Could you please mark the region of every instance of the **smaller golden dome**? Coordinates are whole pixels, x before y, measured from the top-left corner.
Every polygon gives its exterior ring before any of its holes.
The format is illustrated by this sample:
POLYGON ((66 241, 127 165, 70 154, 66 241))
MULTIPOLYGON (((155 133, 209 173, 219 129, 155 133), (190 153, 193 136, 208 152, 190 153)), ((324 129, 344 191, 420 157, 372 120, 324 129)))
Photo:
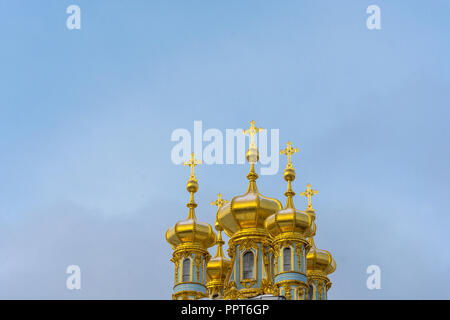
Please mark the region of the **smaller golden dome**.
POLYGON ((183 244, 189 244, 198 245, 205 249, 209 248, 215 243, 216 239, 215 233, 213 232, 212 228, 208 223, 198 222, 194 214, 193 218, 190 214, 186 220, 179 221, 173 226, 167 230, 166 235, 166 240, 174 247, 183 244))
POLYGON ((268 217, 265 222, 265 226, 268 232, 274 237, 280 234, 285 233, 297 233, 301 235, 301 237, 306 237, 312 233, 311 226, 312 228, 313 221, 310 215, 305 212, 296 209, 293 203, 292 198, 295 194, 292 190, 288 190, 285 194, 288 198, 285 208, 280 210, 274 214, 268 217))
POLYGON ((217 248, 217 252, 214 258, 210 259, 208 263, 207 262, 206 272, 209 278, 209 282, 215 283, 213 282, 223 283, 226 279, 227 276, 231 269, 232 264, 230 259, 229 259, 224 256, 222 247, 224 243, 221 236, 221 232, 219 229, 218 233, 217 248))
POLYGON ((288 188, 285 194, 287 200, 285 208, 268 217, 265 222, 265 226, 268 232, 274 237, 280 234, 287 233, 297 233, 303 238, 305 238, 311 234, 311 225, 313 222, 311 215, 305 212, 296 209, 293 202, 293 197, 295 193, 292 189, 292 181, 295 180, 296 174, 291 162, 291 157, 295 152, 299 152, 297 148, 293 149, 289 141, 286 149, 279 152, 282 154, 286 154, 288 158, 287 166, 284 171, 284 178, 288 183, 288 188))
POLYGON ((308 276, 312 274, 326 276, 334 272, 336 268, 336 264, 334 259, 333 259, 331 254, 327 251, 316 248, 312 236, 310 242, 311 247, 307 255, 307 270, 308 276))
POLYGON ((267 218, 265 225, 268 232, 274 237, 280 234, 285 233, 297 233, 304 237, 309 233, 310 228, 311 224, 311 220, 309 216, 305 213, 295 208, 288 207, 281 210, 267 218))

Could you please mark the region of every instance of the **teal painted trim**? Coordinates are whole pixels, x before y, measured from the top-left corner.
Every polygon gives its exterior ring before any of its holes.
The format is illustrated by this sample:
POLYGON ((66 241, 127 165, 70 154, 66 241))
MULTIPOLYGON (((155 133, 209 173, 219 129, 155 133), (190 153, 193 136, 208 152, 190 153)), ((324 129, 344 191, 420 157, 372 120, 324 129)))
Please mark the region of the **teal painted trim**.
POLYGON ((185 284, 180 284, 174 287, 173 291, 175 293, 183 291, 190 291, 201 292, 205 294, 206 294, 206 290, 205 286, 201 284, 189 283, 183 283, 185 284))
POLYGON ((307 283, 307 279, 306 275, 298 273, 292 272, 286 272, 288 273, 284 273, 276 275, 274 281, 276 283, 287 280, 293 280, 300 281, 306 283, 307 283))

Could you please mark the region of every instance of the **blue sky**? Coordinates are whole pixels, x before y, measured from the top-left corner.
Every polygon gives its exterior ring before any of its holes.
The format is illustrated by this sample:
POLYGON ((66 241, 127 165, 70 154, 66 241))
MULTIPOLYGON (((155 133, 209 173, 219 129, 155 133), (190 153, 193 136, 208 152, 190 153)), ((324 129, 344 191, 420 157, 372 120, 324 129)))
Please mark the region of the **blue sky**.
MULTIPOLYGON (((337 264, 329 299, 450 299, 449 206, 449 105, 450 3, 446 1, 283 1, 116 1, 0 1, 0 160, 0 298, 130 298, 139 299, 170 298, 173 278, 171 250, 164 237, 165 229, 187 216, 185 183, 190 171, 170 161, 172 131, 182 127, 192 131, 194 120, 201 120, 205 129, 245 128, 253 118, 262 128, 280 128, 280 145, 290 139, 301 151, 293 157, 298 177, 293 186, 298 194, 309 182, 321 192, 314 200, 317 216, 317 246, 332 252, 337 264), (82 271, 82 289, 76 292, 65 289, 66 269, 69 264, 78 264, 82 271), (366 8, 373 3, 381 6, 382 30, 371 31, 366 28, 366 8), (382 271, 381 290, 366 289, 366 266, 378 264, 382 271), (73 3, 81 7, 81 30, 66 29, 66 8, 73 3)), ((209 204, 220 191, 227 200, 246 191, 246 165, 206 165, 197 167, 200 189, 196 196, 199 219, 213 224, 215 210, 209 204)), ((259 177, 258 186, 262 194, 284 200, 285 183, 281 171, 276 175, 259 177)), ((305 200, 295 197, 297 208, 302 208, 305 200)))

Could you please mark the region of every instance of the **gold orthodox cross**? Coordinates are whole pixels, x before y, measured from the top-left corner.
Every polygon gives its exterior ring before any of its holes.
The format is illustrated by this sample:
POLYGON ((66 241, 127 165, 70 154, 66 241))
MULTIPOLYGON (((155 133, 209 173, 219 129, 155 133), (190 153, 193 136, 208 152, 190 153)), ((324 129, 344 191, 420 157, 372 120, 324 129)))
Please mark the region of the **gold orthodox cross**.
POLYGON ((191 153, 191 159, 188 161, 184 162, 185 167, 186 165, 190 167, 191 169, 191 175, 190 177, 195 179, 194 169, 196 165, 202 164, 202 161, 200 160, 195 159, 195 157, 194 153, 191 153))
POLYGON ((311 201, 311 197, 314 195, 318 194, 318 190, 312 190, 311 188, 311 184, 308 184, 307 187, 306 191, 300 193, 300 196, 306 196, 308 200, 308 208, 312 208, 311 201))
POLYGON ((261 128, 257 128, 255 125, 255 121, 253 119, 250 123, 251 125, 249 129, 245 130, 243 130, 244 135, 247 135, 247 133, 250 137, 250 147, 256 147, 255 140, 255 135, 259 132, 263 131, 265 129, 261 128))
POLYGON ((286 155, 288 159, 287 164, 287 168, 292 168, 291 156, 295 153, 299 152, 299 150, 298 148, 294 148, 292 147, 292 143, 289 141, 288 140, 286 149, 280 151, 280 154, 284 154, 286 155))
POLYGON ((214 205, 218 207, 219 208, 228 203, 229 201, 222 198, 222 194, 218 193, 218 196, 216 201, 211 202, 211 205, 214 205))

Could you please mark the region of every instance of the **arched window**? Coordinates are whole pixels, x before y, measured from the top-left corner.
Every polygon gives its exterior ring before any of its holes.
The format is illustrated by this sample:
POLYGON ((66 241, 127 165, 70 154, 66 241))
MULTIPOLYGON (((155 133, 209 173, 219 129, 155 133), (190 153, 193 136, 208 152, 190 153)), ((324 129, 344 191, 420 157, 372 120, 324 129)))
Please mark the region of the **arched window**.
POLYGON ((182 282, 189 282, 190 280, 190 272, 191 262, 189 258, 187 258, 183 260, 182 271, 182 282))
POLYGON ((283 250, 283 271, 290 271, 291 269, 291 251, 290 247, 285 247, 283 250))
POLYGON ((314 289, 313 285, 310 285, 309 287, 308 294, 308 298, 309 300, 313 300, 313 293, 314 289))
POLYGON ((253 279, 254 256, 254 255, 252 251, 248 251, 243 254, 243 279, 253 279))
POLYGON ((269 262, 270 264, 270 275, 273 280, 274 274, 274 258, 273 254, 270 254, 269 262))

